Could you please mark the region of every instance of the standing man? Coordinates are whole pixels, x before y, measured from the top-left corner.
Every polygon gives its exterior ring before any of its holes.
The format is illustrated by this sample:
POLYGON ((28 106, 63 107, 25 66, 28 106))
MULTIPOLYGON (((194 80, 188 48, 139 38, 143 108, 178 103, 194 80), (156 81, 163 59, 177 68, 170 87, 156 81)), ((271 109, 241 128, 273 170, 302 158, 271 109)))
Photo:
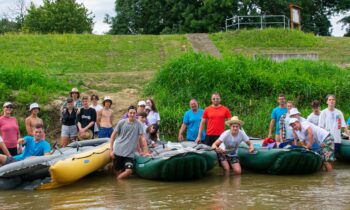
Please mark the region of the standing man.
POLYGON ((311 104, 313 112, 307 117, 307 121, 316 125, 318 125, 319 121, 320 113, 321 113, 320 108, 320 102, 318 100, 314 100, 311 104))
POLYGON ((89 129, 92 133, 93 135, 94 131, 94 125, 96 121, 96 113, 95 109, 89 107, 89 99, 87 96, 83 96, 85 97, 82 97, 82 102, 83 106, 80 111, 77 117, 77 124, 80 136, 83 138, 85 137, 83 136, 89 136, 89 129))
POLYGON ((278 103, 279 105, 273 109, 271 116, 271 121, 270 121, 268 138, 270 138, 273 136, 272 131, 273 133, 274 126, 276 126, 275 135, 275 139, 278 143, 279 142, 281 141, 280 136, 280 125, 279 121, 282 115, 288 112, 287 107, 285 107, 285 96, 282 94, 281 93, 278 97, 278 103))
POLYGON ((281 142, 283 142, 289 140, 293 140, 293 133, 291 128, 289 125, 290 116, 290 112, 291 110, 294 106, 292 101, 288 101, 286 104, 287 108, 288 111, 280 117, 280 123, 279 121, 280 127, 280 138, 281 142))
POLYGON ((333 95, 328 95, 326 99, 327 99, 327 103, 328 107, 326 109, 322 110, 320 115, 319 122, 318 126, 325 129, 326 130, 334 137, 335 148, 334 149, 335 154, 337 154, 340 152, 341 136, 341 128, 344 128, 345 133, 349 136, 349 140, 350 139, 349 132, 346 126, 343 114, 341 111, 335 108, 336 100, 335 96, 333 95))
POLYGON ((334 161, 334 139, 332 135, 327 131, 309 122, 305 121, 300 122, 298 118, 290 118, 289 124, 293 129, 294 143, 296 146, 298 138, 302 143, 305 148, 312 149, 313 144, 315 143, 320 146, 320 153, 322 158, 323 164, 328 172, 332 171, 333 168, 331 163, 334 161))
MULTIPOLYGON (((204 110, 200 108, 198 108, 198 103, 195 99, 191 99, 189 103, 190 107, 190 110, 186 111, 184 115, 183 122, 179 131, 178 138, 180 142, 184 140, 183 137, 183 133, 187 127, 186 138, 189 141, 195 141, 198 135, 198 131, 200 126, 201 121, 204 110)), ((201 136, 201 141, 204 141, 205 136, 205 132, 203 129, 201 136)))
POLYGON ((140 144, 145 154, 149 154, 147 144, 143 132, 143 127, 139 121, 135 119, 136 109, 133 105, 128 108, 128 119, 123 119, 119 121, 112 134, 110 140, 110 155, 113 160, 113 166, 116 171, 116 179, 122 179, 127 177, 131 175, 134 167, 134 154, 138 144, 140 144))
POLYGON ((97 112, 97 123, 99 127, 98 137, 101 138, 109 138, 111 135, 113 131, 112 125, 113 123, 113 110, 111 109, 112 101, 110 97, 109 96, 105 96, 103 102, 102 101, 103 107, 103 109, 97 112))
POLYGON ((231 116, 230 112, 228 108, 220 104, 221 98, 219 93, 213 93, 211 97, 212 104, 209 106, 205 108, 199 128, 199 129, 195 143, 199 143, 200 142, 202 133, 205 125, 207 126, 206 135, 205 139, 204 140, 204 144, 211 146, 220 136, 225 130, 225 121, 231 118, 231 116))
POLYGON ((30 116, 28 116, 25 120, 25 125, 27 133, 30 136, 34 136, 34 129, 36 125, 42 125, 43 127, 43 120, 37 116, 40 110, 38 103, 32 103, 31 105, 30 103, 29 113, 30 111, 30 116))

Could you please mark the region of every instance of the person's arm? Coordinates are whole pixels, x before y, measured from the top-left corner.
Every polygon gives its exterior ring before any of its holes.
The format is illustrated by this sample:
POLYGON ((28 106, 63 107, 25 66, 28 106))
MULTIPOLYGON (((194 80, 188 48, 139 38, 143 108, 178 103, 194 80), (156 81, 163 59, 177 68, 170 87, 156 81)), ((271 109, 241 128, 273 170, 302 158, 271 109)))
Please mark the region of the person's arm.
POLYGON ((201 135, 205 125, 206 121, 206 119, 204 118, 202 118, 199 129, 197 138, 196 138, 195 142, 198 143, 201 141, 201 135))
POLYGON ((183 135, 183 133, 186 129, 187 125, 184 123, 183 122, 179 131, 178 138, 178 139, 180 142, 184 140, 183 135))
POLYGON ((32 128, 30 124, 30 121, 27 117, 25 120, 25 127, 28 135, 33 136, 33 133, 32 128))
POLYGON ((296 133, 294 129, 292 130, 293 140, 294 138, 293 144, 296 145, 297 145, 297 140, 298 138, 296 133))
POLYGON ((140 135, 139 136, 139 144, 142 150, 142 155, 150 155, 147 144, 147 142, 143 134, 142 134, 140 135))
POLYGON ((2 141, 0 144, 1 149, 6 156, 11 156, 11 155, 8 150, 6 146, 2 141))
POLYGON ((103 109, 102 111, 102 109, 97 112, 97 117, 96 122, 98 127, 100 127, 101 120, 102 114, 103 109))
POLYGON ((111 110, 110 120, 110 124, 113 125, 114 112, 111 110))
POLYGON ((244 142, 249 146, 249 151, 251 154, 254 150, 254 146, 251 141, 247 140, 249 141, 244 142))
POLYGON ((268 138, 271 138, 273 135, 272 134, 275 122, 275 119, 271 119, 269 127, 269 131, 268 138))
POLYGON ((113 148, 114 142, 118 134, 117 129, 113 129, 115 130, 112 132, 109 142, 110 140, 110 158, 113 159, 114 159, 114 153, 113 148))
POLYGON ((82 132, 83 130, 82 126, 80 120, 81 122, 81 112, 79 112, 78 114, 77 112, 77 117, 76 122, 77 120, 77 125, 79 132, 82 132))
POLYGON ((212 146, 212 149, 219 153, 223 153, 226 152, 219 147, 222 142, 220 139, 218 139, 212 144, 211 148, 212 146))
POLYGON ((311 149, 314 142, 314 140, 313 133, 311 128, 310 126, 307 130, 309 142, 305 147, 309 149, 311 149))

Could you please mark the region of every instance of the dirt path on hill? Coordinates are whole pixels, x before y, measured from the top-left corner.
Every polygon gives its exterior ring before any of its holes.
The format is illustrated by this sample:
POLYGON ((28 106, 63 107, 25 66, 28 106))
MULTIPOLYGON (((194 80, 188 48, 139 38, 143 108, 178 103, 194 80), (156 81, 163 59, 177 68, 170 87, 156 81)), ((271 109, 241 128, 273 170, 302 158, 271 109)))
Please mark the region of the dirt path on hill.
POLYGON ((216 47, 209 38, 208 34, 204 33, 196 33, 194 34, 187 34, 187 37, 189 41, 190 41, 195 52, 201 52, 203 53, 212 55, 218 58, 221 58, 221 54, 220 53, 216 47))

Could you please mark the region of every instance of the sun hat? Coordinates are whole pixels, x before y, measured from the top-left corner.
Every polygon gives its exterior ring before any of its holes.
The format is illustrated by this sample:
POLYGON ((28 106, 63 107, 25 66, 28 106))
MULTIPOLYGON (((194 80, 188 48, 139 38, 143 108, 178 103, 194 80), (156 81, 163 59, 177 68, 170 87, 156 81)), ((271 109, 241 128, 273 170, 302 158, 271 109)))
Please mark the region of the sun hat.
POLYGON ((292 108, 290 111, 289 115, 291 116, 296 114, 300 114, 300 113, 297 108, 292 108))
POLYGON ((72 89, 70 93, 79 93, 79 90, 76 88, 72 88, 72 89))
POLYGON ((145 109, 146 110, 152 110, 150 106, 146 106, 145 109))
POLYGON ((33 103, 31 104, 30 105, 29 112, 33 110, 32 109, 36 108, 40 110, 39 104, 37 103, 33 103))
POLYGON ((296 118, 290 118, 289 122, 289 126, 290 125, 296 122, 298 122, 300 121, 296 118))
POLYGON ((3 106, 4 107, 12 105, 14 105, 10 102, 5 102, 3 106))
POLYGON ((102 103, 104 106, 105 101, 110 101, 111 105, 112 104, 112 100, 109 96, 105 96, 102 103))
POLYGON ((83 140, 92 139, 93 138, 93 134, 91 130, 86 130, 88 131, 85 131, 82 135, 81 132, 78 132, 78 138, 79 140, 83 140))
POLYGON ((146 102, 144 101, 139 101, 137 105, 140 106, 146 106, 146 102))
POLYGON ((239 120, 238 116, 233 116, 231 119, 226 121, 225 124, 229 126, 231 126, 233 124, 239 124, 240 126, 244 125, 244 122, 240 120, 239 120))

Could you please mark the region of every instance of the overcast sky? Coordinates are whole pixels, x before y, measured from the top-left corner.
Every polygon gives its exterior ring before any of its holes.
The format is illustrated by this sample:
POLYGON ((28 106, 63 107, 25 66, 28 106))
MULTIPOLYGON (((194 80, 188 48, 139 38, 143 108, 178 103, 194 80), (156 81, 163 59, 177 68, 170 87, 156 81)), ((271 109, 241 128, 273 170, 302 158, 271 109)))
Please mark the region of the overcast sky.
MULTIPOLYGON (((102 34, 108 31, 110 27, 108 24, 103 23, 103 21, 105 14, 110 14, 111 16, 115 16, 114 6, 115 0, 76 0, 80 3, 83 3, 86 8, 90 11, 92 11, 95 16, 94 21, 95 22, 94 27, 93 33, 98 34, 102 34)), ((336 22, 341 19, 344 15, 336 15, 331 18, 331 22, 333 26, 333 31, 332 36, 343 36, 345 32, 345 29, 341 30, 341 25, 336 22)), ((14 8, 16 0, 0 0, 0 16, 7 14, 11 15, 9 8, 14 8)), ((42 4, 43 0, 31 0, 37 5, 42 4)), ((26 2, 31 2, 28 0, 26 0, 26 2)), ((350 12, 347 13, 350 14, 350 12)))

